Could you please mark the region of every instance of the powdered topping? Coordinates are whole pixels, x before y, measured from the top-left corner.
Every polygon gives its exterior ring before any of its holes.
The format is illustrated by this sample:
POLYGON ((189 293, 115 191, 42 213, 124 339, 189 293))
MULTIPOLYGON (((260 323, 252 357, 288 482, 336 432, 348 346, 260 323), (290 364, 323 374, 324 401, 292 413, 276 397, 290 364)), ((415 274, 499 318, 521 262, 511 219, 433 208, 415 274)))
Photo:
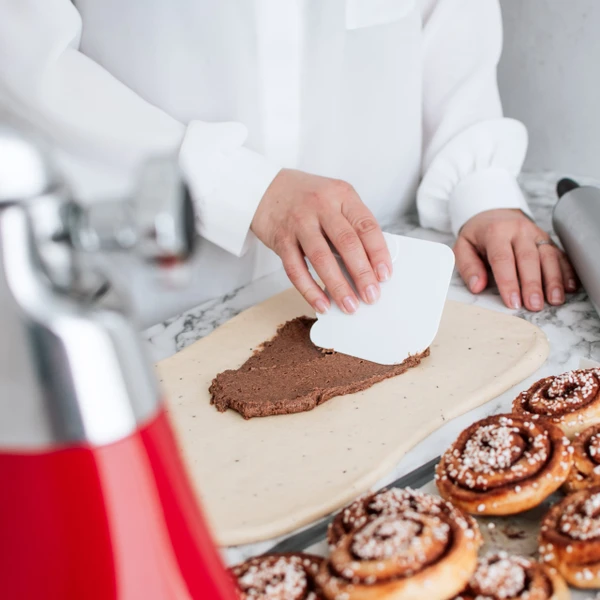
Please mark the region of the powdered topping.
POLYGON ((600 465, 600 434, 597 433, 591 436, 588 442, 587 447, 587 452, 592 461, 600 465))
POLYGON ((558 527, 560 532, 565 535, 576 540, 590 540, 600 537, 600 493, 594 493, 587 497, 584 495, 574 502, 568 503, 561 515, 558 522, 558 527))
POLYGON ((589 498, 584 501, 583 506, 583 511, 586 516, 591 517, 595 517, 599 515, 600 507, 600 493, 593 493, 589 498))
POLYGON ((368 524, 356 534, 352 546, 352 550, 355 555, 363 559, 372 560, 388 559, 405 553, 408 548, 418 540, 417 536, 421 529, 421 525, 415 521, 398 518, 381 518, 368 524))
POLYGON ((565 416, 575 412, 595 401, 600 390, 600 369, 588 369, 571 371, 558 376, 549 377, 539 381, 528 390, 519 395, 514 406, 524 411, 552 417, 555 421, 563 421, 565 416))
POLYGON ((522 481, 537 474, 548 461, 552 447, 545 425, 515 416, 504 416, 500 415, 486 419, 469 427, 445 454, 443 460, 446 476, 456 484, 472 489, 483 491, 522 481))
POLYGON ((233 573, 237 580, 242 600, 317 600, 317 596, 313 589, 312 579, 318 569, 317 562, 309 558, 305 558, 300 555, 296 556, 283 555, 279 556, 274 555, 253 559, 233 569, 233 573))
POLYGON ((335 545, 343 535, 361 528, 367 523, 381 516, 394 516, 403 515, 408 512, 434 516, 445 515, 452 519, 464 530, 469 532, 470 537, 475 538, 475 532, 477 525, 451 504, 439 497, 410 489, 391 488, 369 495, 363 495, 343 510, 334 520, 330 526, 328 533, 328 538, 331 545, 335 545))
POLYGON ((565 488, 570 492, 591 488, 600 485, 600 425, 594 425, 579 432, 574 436, 573 445, 574 454, 573 455, 575 465, 571 472, 565 488))
POLYGON ((409 577, 443 557, 452 541, 459 536, 460 529, 455 522, 448 521, 446 515, 434 516, 408 511, 403 516, 381 516, 370 521, 362 528, 344 537, 332 551, 330 559, 330 566, 338 575, 354 583, 363 582, 368 585, 374 583, 377 578, 409 577))
POLYGON ((531 567, 531 562, 523 558, 503 556, 487 557, 481 560, 477 569, 471 580, 471 586, 478 594, 501 600, 518 597, 524 591, 526 584, 526 569, 531 567))
POLYGON ((527 558, 516 556, 510 556, 504 552, 493 555, 480 559, 477 569, 468 586, 455 600, 549 600, 554 597, 554 589, 545 567, 536 561, 527 558))
POLYGON ((478 473, 485 473, 491 470, 506 469, 521 455, 525 443, 519 435, 519 429, 514 427, 491 425, 487 425, 478 429, 468 441, 463 452, 463 464, 478 473))
POLYGON ((405 489, 392 488, 374 495, 368 506, 369 511, 381 515, 393 515, 400 514, 408 510, 424 514, 439 514, 443 510, 445 502, 441 498, 413 490, 409 488, 405 489))

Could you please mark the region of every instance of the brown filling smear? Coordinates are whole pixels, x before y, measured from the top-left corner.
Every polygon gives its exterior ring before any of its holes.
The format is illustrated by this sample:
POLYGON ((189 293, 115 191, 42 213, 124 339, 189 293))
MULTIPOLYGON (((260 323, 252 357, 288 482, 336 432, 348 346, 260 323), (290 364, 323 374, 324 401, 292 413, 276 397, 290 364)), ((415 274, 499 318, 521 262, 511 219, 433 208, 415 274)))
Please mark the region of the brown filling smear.
POLYGON ((399 365, 381 365, 341 354, 322 350, 313 345, 309 338, 310 329, 315 320, 307 317, 299 317, 282 325, 273 339, 264 343, 239 369, 223 371, 213 381, 210 388, 212 402, 221 413, 231 407, 246 418, 295 413, 309 410, 331 398, 364 390, 385 379, 396 376, 419 364, 422 358, 429 355, 429 349, 419 355, 412 356, 399 365))

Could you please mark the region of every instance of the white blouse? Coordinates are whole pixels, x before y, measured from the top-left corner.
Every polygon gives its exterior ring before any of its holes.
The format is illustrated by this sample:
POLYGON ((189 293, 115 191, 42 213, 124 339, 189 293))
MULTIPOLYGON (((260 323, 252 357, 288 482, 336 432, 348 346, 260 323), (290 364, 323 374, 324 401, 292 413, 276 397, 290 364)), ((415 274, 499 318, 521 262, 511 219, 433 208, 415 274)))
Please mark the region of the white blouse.
MULTIPOLYGON (((0 105, 41 127, 59 147, 85 159, 119 169, 132 169, 145 155, 176 150, 201 212, 200 233, 213 244, 236 256, 255 245, 248 228, 262 195, 281 167, 290 167, 349 181, 383 224, 417 204, 422 225, 457 232, 469 218, 482 211, 502 207, 529 210, 515 180, 527 148, 526 130, 519 122, 503 117, 496 84, 496 67, 502 46, 501 17, 498 0, 74 0, 0 0, 0 105)), ((221 253, 221 273, 230 288, 265 270, 266 251, 252 249, 251 268, 240 269, 235 258, 221 253)))

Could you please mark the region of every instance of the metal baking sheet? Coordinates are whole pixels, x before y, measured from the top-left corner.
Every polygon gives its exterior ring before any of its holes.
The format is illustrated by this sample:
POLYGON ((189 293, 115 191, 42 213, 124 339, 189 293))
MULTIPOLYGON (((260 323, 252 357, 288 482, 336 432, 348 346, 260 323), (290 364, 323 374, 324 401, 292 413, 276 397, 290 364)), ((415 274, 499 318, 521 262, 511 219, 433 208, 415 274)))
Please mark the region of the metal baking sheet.
MULTIPOLYGON (((306 551, 309 547, 313 548, 324 542, 326 535, 327 528, 333 517, 329 516, 321 520, 315 524, 299 532, 288 537, 269 549, 269 552, 283 552, 306 551)), ((418 489, 424 486, 433 480, 433 475, 434 469, 440 457, 436 457, 408 474, 396 480, 387 487, 411 488, 418 489)), ((327 547, 325 543, 320 552, 313 552, 324 555, 327 551, 327 547)))
MULTIPOLYGON (((539 506, 527 512, 508 517, 476 517, 484 539, 481 554, 503 550, 512 554, 537 557, 537 540, 541 519, 551 505, 563 496, 556 493, 539 506)), ((303 531, 286 538, 271 549, 270 552, 280 552, 303 551, 319 555, 326 555, 328 551, 326 540, 326 531, 331 518, 325 519, 303 531)), ((403 488, 408 487, 437 495, 437 491, 434 481, 434 470, 439 458, 438 457, 393 482, 389 487, 403 488)), ((593 590, 581 591, 572 589, 572 600, 600 600, 600 594, 593 590)))

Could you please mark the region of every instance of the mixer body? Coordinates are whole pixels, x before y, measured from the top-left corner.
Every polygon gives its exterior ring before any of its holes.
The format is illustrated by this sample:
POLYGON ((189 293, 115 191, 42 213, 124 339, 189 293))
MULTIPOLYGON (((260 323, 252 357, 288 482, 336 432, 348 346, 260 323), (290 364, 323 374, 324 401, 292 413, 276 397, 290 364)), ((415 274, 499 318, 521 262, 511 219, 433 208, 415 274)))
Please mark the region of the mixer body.
POLYGON ((143 176, 140 195, 132 202, 112 202, 84 207, 75 202, 41 146, 13 128, 0 128, 0 344, 0 550, 1 597, 13 600, 111 600, 232 599, 236 597, 187 478, 151 365, 144 352, 139 336, 106 266, 106 253, 128 252, 161 268, 185 260, 193 249, 193 214, 189 197, 172 161, 156 162, 143 176), (111 303, 98 301, 110 293, 111 303))

